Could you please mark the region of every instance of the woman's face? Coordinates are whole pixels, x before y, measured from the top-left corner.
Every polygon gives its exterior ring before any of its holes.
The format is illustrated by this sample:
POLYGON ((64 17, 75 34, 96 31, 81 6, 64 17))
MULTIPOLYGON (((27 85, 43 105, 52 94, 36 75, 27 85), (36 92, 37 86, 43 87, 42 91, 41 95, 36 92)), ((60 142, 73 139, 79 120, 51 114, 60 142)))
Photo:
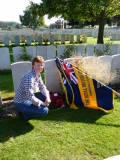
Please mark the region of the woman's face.
POLYGON ((38 75, 39 75, 41 71, 42 73, 44 65, 44 64, 39 62, 35 62, 33 66, 32 67, 35 71, 37 76, 38 75))

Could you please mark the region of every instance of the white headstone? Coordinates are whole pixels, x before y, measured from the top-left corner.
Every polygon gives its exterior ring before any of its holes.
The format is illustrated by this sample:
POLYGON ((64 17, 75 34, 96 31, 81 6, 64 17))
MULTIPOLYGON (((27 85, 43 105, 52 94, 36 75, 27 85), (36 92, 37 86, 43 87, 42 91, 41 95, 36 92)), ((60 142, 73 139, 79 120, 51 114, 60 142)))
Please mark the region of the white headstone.
POLYGON ((48 90, 54 92, 60 92, 60 80, 58 72, 55 61, 55 59, 53 59, 45 61, 44 71, 45 73, 45 84, 48 90))
POLYGON ((120 54, 116 54, 118 55, 113 55, 112 57, 111 70, 111 84, 119 83, 120 81, 120 54), (118 73, 119 73, 119 74, 118 75, 118 73))
POLYGON ((17 36, 15 36, 15 45, 18 46, 20 45, 20 38, 17 34, 17 36))
POLYGON ((118 54, 117 53, 118 44, 112 44, 110 52, 111 56, 112 55, 118 54))
POLYGON ((47 60, 54 59, 56 56, 56 47, 53 45, 49 45, 51 46, 47 46, 47 60))
POLYGON ((37 55, 41 56, 45 59, 43 60, 47 60, 47 46, 37 46, 37 55))
POLYGON ((79 54, 83 56, 85 53, 85 45, 81 44, 77 46, 78 52, 79 54))
POLYGON ((97 67, 96 69, 97 64, 97 60, 98 58, 94 56, 90 56, 88 57, 84 57, 82 60, 82 65, 81 65, 84 70, 87 71, 87 72, 91 77, 96 78, 97 72, 97 67))
POLYGON ((96 44, 95 47, 95 51, 97 50, 101 51, 104 51, 104 44, 96 44))
POLYGON ((118 44, 117 50, 117 54, 120 54, 120 44, 118 44))
POLYGON ((26 53, 32 57, 32 60, 37 54, 37 46, 27 46, 26 49, 26 53))
POLYGON ((61 37, 61 44, 65 44, 65 34, 62 34, 61 37))
POLYGON ((32 65, 31 62, 18 62, 11 64, 12 73, 14 88, 15 93, 19 85, 21 79, 24 74, 25 74, 32 69, 32 65))
POLYGON ((23 48, 24 47, 14 47, 12 48, 13 52, 13 56, 14 62, 22 61, 23 60, 19 60, 20 55, 24 53, 23 48))
POLYGON ((74 35, 70 35, 70 43, 72 43, 73 45, 74 41, 74 35))
POLYGON ((9 53, 9 49, 4 47, 2 48, 0 48, 0 70, 7 69, 11 69, 10 58, 9 53))
POLYGON ((31 45, 31 36, 26 36, 26 41, 27 45, 31 45))
POLYGON ((9 46, 9 37, 8 36, 4 36, 3 41, 4 39, 4 44, 5 46, 9 46))
POLYGON ((54 34, 54 41, 58 41, 58 34, 54 34))
POLYGON ((94 44, 87 44, 86 47, 86 56, 93 56, 94 54, 94 44))
POLYGON ((54 34, 50 35, 50 44, 54 44, 54 35, 52 35, 54 34))
POLYGON ((42 35, 38 35, 38 45, 41 45, 42 43, 42 35))
POLYGON ((112 56, 105 55, 103 56, 99 56, 97 62, 97 66, 96 67, 98 71, 97 74, 97 78, 96 76, 97 80, 98 80, 104 84, 108 85, 110 82, 111 72, 111 68, 112 56))
POLYGON ((60 59, 61 54, 62 56, 64 52, 65 53, 66 46, 64 45, 58 45, 57 48, 57 58, 58 56, 60 59))

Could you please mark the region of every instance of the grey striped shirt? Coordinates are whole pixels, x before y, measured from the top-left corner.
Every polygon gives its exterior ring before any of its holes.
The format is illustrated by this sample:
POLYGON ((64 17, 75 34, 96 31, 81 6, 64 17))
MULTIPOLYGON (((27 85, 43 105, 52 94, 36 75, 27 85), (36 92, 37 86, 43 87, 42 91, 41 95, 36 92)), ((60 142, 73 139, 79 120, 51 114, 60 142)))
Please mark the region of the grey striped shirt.
POLYGON ((40 90, 42 94, 46 96, 48 99, 49 97, 49 93, 44 84, 42 80, 41 75, 40 76, 36 76, 36 74, 33 68, 32 70, 28 72, 23 76, 21 80, 18 88, 14 97, 14 103, 24 103, 24 101, 28 100, 32 102, 34 105, 39 106, 42 104, 42 101, 35 97, 34 93, 39 90, 40 90))

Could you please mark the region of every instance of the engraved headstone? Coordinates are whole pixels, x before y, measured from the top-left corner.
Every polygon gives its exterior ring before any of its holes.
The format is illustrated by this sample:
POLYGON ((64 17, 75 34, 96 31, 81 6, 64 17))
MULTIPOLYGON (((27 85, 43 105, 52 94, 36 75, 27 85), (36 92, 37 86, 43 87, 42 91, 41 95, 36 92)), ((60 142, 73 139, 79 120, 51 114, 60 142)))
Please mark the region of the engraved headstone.
POLYGON ((15 93, 19 85, 21 79, 24 74, 25 74, 32 69, 32 65, 31 62, 18 62, 11 64, 12 73, 14 88, 15 93))
POLYGON ((4 47, 2 48, 0 48, 0 70, 7 69, 11 69, 10 58, 9 53, 9 49, 4 47))

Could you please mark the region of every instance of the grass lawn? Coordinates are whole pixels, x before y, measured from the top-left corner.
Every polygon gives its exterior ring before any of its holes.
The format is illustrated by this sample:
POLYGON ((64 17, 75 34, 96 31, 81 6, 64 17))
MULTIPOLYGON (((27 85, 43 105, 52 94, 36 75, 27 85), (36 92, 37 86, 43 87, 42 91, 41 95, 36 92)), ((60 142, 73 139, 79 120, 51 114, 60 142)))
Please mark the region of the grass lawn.
MULTIPOLYGON (((114 101, 115 107, 114 111, 109 114, 104 113, 103 111, 91 109, 83 108, 77 110, 75 109, 70 109, 69 107, 61 108, 63 109, 50 110, 48 115, 40 118, 27 121, 25 121, 20 118, 13 118, 4 120, 0 120, 0 160, 102 160, 105 158, 119 154, 120 154, 120 98, 116 97, 114 101)), ((2 93, 2 98, 6 98, 10 97, 14 95, 12 76, 10 73, 5 75, 0 75, 0 89, 2 93)), ((12 64, 12 47, 9 47, 10 51, 11 59, 12 64)), ((91 37, 89 43, 94 44, 93 40, 91 37)), ((44 73, 42 76, 44 77, 44 73)))
POLYGON ((0 120, 0 159, 11 160, 25 160, 23 159, 29 160, 68 160, 103 160, 103 158, 109 157, 115 155, 120 154, 120 110, 120 99, 116 98, 115 101, 115 111, 109 114, 105 114, 103 111, 83 108, 77 110, 66 108, 54 110, 50 110, 49 114, 47 116, 36 119, 27 121, 23 121, 23 120, 19 118, 13 118, 6 120, 0 120))
POLYGON ((14 90, 13 83, 12 74, 8 74, 4 75, 0 75, 0 92, 1 90, 2 99, 9 98, 14 96, 14 90))

